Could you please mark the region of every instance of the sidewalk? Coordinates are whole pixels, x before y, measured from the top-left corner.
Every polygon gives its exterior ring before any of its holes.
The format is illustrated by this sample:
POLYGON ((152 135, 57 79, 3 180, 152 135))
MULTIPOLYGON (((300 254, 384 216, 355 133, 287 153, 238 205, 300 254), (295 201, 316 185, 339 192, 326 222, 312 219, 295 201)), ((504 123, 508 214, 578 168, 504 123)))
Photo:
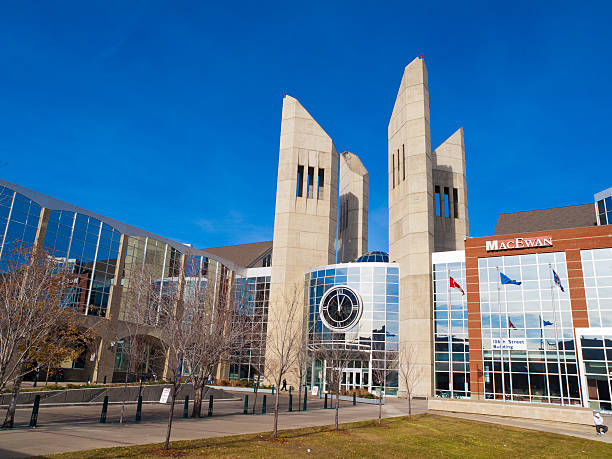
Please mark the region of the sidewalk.
MULTIPOLYGON (((167 423, 163 421, 121 425, 117 424, 53 424, 34 429, 20 429, 0 431, 0 458, 24 457, 30 455, 40 455, 107 447, 122 446, 164 442, 167 423)), ((233 415, 196 419, 174 419, 171 440, 187 440, 241 434, 268 432, 272 430, 273 422, 273 415, 269 413, 265 415, 233 415)), ((279 424, 282 429, 290 429, 333 424, 335 411, 318 409, 305 412, 281 412, 279 424)), ((340 423, 376 419, 378 415, 378 408, 371 405, 359 404, 354 407, 350 406, 342 407, 340 411, 340 423)), ((383 406, 383 416, 388 417, 407 415, 407 405, 403 400, 383 406)), ((413 414, 426 412, 426 402, 416 400, 413 404, 413 414)))

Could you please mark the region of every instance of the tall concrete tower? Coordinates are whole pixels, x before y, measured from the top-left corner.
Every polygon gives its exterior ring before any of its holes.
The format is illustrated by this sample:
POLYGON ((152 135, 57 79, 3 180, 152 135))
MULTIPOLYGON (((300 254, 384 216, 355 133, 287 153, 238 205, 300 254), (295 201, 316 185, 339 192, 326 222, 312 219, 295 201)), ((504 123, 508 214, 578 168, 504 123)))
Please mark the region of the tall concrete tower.
POLYGON ((340 157, 339 201, 338 220, 338 254, 337 259, 338 263, 343 263, 353 261, 368 250, 368 221, 369 177, 368 172, 357 155, 349 152, 343 152, 340 157))
MULTIPOLYGON (((287 308, 287 298, 294 295, 296 289, 303 289, 305 270, 317 266, 335 263, 336 253, 336 222, 338 195, 338 154, 332 140, 314 119, 294 97, 285 96, 283 102, 275 212, 268 328, 268 343, 277 338, 278 330, 286 326, 304 327, 303 309, 299 313, 299 317, 283 317, 282 311, 287 308)), ((275 359, 274 355, 266 351, 266 359, 275 359)))
MULTIPOLYGON (((463 241, 467 233, 467 201, 465 191, 465 168, 463 130, 459 130, 432 153, 431 147, 428 75, 424 60, 416 57, 405 69, 388 127, 389 219, 389 247, 390 261, 400 262, 400 346, 404 349, 409 349, 413 366, 417 375, 413 393, 419 396, 430 396, 432 392, 433 370, 432 322, 432 289, 431 256, 433 251, 454 250, 463 249, 463 241)), ((406 390, 400 377, 400 393, 406 390)))

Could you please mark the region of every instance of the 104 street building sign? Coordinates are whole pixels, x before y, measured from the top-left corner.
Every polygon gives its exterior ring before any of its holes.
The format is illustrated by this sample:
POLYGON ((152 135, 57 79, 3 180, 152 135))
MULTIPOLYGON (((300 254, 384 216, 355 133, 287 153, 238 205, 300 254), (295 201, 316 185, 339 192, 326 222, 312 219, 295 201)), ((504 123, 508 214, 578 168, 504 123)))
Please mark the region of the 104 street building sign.
POLYGON ((520 249, 532 248, 549 247, 553 246, 552 236, 540 236, 538 237, 529 237, 531 238, 520 237, 504 240, 496 240, 486 241, 485 244, 486 251, 496 251, 520 249))

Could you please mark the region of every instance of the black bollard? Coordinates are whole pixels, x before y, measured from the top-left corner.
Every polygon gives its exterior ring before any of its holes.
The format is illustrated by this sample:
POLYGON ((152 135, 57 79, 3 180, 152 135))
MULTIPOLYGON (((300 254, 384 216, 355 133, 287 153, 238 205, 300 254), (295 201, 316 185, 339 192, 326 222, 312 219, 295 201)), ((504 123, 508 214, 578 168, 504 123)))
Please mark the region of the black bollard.
POLYGON ((329 394, 325 393, 324 400, 324 409, 327 409, 328 407, 328 395, 329 394))
POLYGON ((107 394, 104 398, 103 402, 101 415, 100 418, 100 423, 104 423, 106 422, 106 418, 108 405, 108 396, 107 394))
POLYGON ((137 407, 135 421, 137 423, 141 421, 142 405, 142 395, 139 395, 137 401, 137 407))
POLYGON ((248 395, 245 395, 244 403, 243 414, 248 414, 248 395))
POLYGON ((289 386, 289 395, 291 395, 292 391, 292 386, 289 386))
POLYGON ((272 388, 272 392, 271 392, 273 396, 274 394, 275 387, 273 384, 272 388))
POLYGON ((288 411, 290 412, 294 411, 292 409, 292 395, 290 391, 289 393, 289 404, 288 411))
POLYGON ((353 392, 353 406, 356 406, 356 392, 353 392))
POLYGON ((305 412, 307 409, 307 386, 305 386, 304 396, 303 409, 305 412))
POLYGON ((35 397, 29 426, 33 428, 37 427, 37 422, 39 407, 40 400, 40 396, 38 393, 35 397))
POLYGON ((107 376, 105 375, 103 380, 103 384, 106 384, 107 380, 107 376))
POLYGON ((36 371, 34 375, 33 386, 33 387, 37 387, 38 377, 38 371, 36 371))
POLYGON ((209 402, 208 413, 208 417, 212 417, 213 415, 213 395, 210 395, 209 402))
POLYGON ((184 403, 183 414, 183 418, 188 418, 189 401, 189 397, 187 394, 185 397, 184 403))
POLYGON ((263 395, 262 412, 262 414, 265 414, 266 412, 266 395, 263 395))

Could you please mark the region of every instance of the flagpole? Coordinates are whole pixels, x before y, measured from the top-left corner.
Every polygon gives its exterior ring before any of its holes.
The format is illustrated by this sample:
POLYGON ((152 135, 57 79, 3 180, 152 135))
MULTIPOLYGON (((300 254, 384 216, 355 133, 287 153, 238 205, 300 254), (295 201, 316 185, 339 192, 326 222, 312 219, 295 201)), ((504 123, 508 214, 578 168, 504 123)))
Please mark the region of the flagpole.
POLYGON ((450 297, 451 293, 450 284, 450 269, 447 268, 447 274, 448 280, 447 285, 447 289, 448 297, 447 295, 448 307, 448 326, 449 348, 449 382, 450 398, 453 398, 453 384, 452 361, 452 344, 451 321, 451 301, 450 297))
POLYGON ((501 286, 501 279, 500 275, 499 266, 497 266, 498 280, 497 288, 498 292, 497 298, 498 302, 499 326, 500 355, 501 369, 501 374, 502 390, 503 400, 505 401, 506 397, 505 390, 505 374, 504 370, 503 347, 502 328, 500 296, 501 286))
POLYGON ((554 320, 555 338, 557 358, 558 370, 559 387, 560 391, 561 403, 562 407, 564 405, 563 388, 562 383, 561 370, 559 349, 559 345, 557 329, 557 324, 556 311, 554 297, 554 276, 551 262, 549 264, 550 273, 551 279, 551 300, 554 320))

